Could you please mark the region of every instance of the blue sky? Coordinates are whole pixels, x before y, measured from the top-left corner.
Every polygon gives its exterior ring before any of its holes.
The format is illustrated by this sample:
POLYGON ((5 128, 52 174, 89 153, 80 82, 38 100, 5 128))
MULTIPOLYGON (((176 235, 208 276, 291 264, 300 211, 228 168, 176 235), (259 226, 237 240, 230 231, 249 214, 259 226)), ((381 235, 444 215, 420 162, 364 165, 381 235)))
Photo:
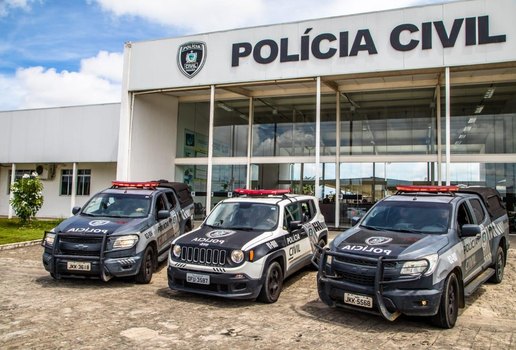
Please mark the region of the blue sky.
POLYGON ((387 9, 448 2, 453 0, 289 0, 191 0, 187 1, 167 0, 0 0, 0 111, 115 102, 119 102, 121 93, 120 87, 123 61, 122 55, 124 42, 151 40, 228 29, 374 11, 387 9))

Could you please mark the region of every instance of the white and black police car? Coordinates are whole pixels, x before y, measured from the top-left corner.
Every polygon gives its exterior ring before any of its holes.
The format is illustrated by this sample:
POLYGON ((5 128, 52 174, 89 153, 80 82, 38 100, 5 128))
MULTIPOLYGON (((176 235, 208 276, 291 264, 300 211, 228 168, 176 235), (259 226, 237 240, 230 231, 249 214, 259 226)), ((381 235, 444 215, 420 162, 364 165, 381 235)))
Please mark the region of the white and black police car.
POLYGON ((134 276, 137 283, 149 283, 158 262, 166 260, 171 241, 178 236, 193 229, 193 200, 186 184, 160 180, 147 182, 135 182, 113 181, 112 187, 96 194, 81 208, 76 206, 73 210, 74 216, 65 220, 52 230, 45 233, 42 243, 44 250, 42 259, 45 269, 56 279, 63 277, 96 277, 106 281, 114 277, 134 276))
POLYGON ((384 198, 373 206, 358 224, 337 236, 321 254, 317 279, 319 296, 325 304, 365 312, 379 314, 392 321, 402 314, 413 316, 429 316, 435 325, 444 328, 452 328, 456 322, 459 308, 465 306, 465 297, 471 294, 484 282, 501 283, 510 243, 508 235, 508 217, 500 196, 496 190, 484 187, 432 186, 400 186, 396 195, 384 198))
POLYGON ((174 240, 170 251, 168 271, 168 281, 170 289, 237 299, 256 299, 268 303, 276 302, 281 292, 284 278, 310 264, 314 254, 315 244, 326 245, 328 233, 324 218, 319 209, 317 199, 313 196, 289 194, 289 190, 252 190, 238 189, 234 192, 240 196, 220 201, 199 228, 174 240))

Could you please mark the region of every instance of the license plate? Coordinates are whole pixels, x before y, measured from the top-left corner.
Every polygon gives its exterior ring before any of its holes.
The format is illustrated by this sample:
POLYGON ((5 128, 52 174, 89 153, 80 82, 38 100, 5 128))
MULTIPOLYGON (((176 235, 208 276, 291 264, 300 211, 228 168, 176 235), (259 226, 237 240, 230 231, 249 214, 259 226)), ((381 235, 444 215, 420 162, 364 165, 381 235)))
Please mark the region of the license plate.
POLYGON ((67 268, 68 270, 79 271, 91 271, 91 263, 89 262, 78 262, 68 261, 67 264, 67 268))
POLYGON ((210 283, 210 276, 201 274, 187 273, 186 278, 187 282, 192 283, 198 284, 209 285, 210 283))
POLYGON ((344 293, 344 303, 358 306, 368 308, 372 308, 373 306, 373 300, 371 297, 365 296, 349 293, 344 293))

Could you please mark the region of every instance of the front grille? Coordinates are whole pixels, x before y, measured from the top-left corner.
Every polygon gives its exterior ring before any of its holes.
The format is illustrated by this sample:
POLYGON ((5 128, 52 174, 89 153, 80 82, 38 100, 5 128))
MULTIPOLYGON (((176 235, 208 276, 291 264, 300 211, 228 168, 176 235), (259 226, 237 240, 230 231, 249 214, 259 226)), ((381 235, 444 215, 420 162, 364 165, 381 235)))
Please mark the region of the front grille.
MULTIPOLYGON (((336 262, 355 265, 359 266, 368 267, 376 267, 377 265, 377 261, 374 261, 357 257, 339 256, 334 258, 336 262)), ((394 262, 384 262, 383 265, 385 269, 392 269, 396 268, 396 263, 394 262)))
POLYGON ((181 247, 181 261, 186 262, 199 264, 213 266, 224 266, 226 263, 227 252, 222 249, 216 249, 200 247, 181 247))
POLYGON ((89 237, 84 237, 64 235, 59 235, 57 242, 57 249, 56 253, 61 255, 78 256, 100 257, 102 250, 103 240, 103 236, 89 237))

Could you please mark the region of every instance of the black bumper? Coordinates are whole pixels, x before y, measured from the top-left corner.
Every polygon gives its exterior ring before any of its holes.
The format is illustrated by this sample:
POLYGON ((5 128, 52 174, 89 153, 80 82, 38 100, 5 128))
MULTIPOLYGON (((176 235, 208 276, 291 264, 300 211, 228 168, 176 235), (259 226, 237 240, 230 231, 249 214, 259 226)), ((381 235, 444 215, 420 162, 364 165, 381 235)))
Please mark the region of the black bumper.
POLYGON ((53 246, 47 246, 43 243, 45 249, 42 257, 42 261, 45 269, 55 278, 68 277, 83 277, 100 278, 106 281, 113 277, 124 277, 136 275, 140 269, 143 253, 136 254, 134 247, 130 249, 113 252, 106 249, 107 234, 91 234, 85 235, 73 233, 56 233, 53 246), (74 266, 88 264, 89 270, 80 270, 71 268, 68 263, 75 263, 74 266), (76 249, 77 245, 81 247, 81 251, 76 249))
POLYGON ((168 284, 171 289, 181 291, 190 292, 207 295, 235 299, 255 299, 260 293, 263 283, 262 279, 251 279, 246 275, 241 274, 215 273, 210 273, 202 271, 192 271, 170 266, 169 265, 167 270, 168 280, 168 284), (192 273, 206 275, 210 277, 210 284, 206 285, 187 282, 187 273, 192 273))
POLYGON ((384 278, 385 263, 395 263, 404 262, 404 260, 365 257, 347 253, 331 252, 326 250, 321 253, 317 282, 319 297, 326 304, 332 307, 340 307, 383 316, 387 320, 393 321, 401 314, 412 316, 432 316, 438 312, 442 291, 442 283, 429 287, 417 288, 418 283, 421 279, 422 274, 418 276, 409 278, 384 278), (358 259, 369 262, 369 270, 375 270, 370 277, 370 283, 354 283, 347 281, 338 274, 334 274, 327 265, 328 256, 335 258, 343 258, 358 259), (372 308, 352 305, 344 302, 344 293, 372 298, 372 308))

